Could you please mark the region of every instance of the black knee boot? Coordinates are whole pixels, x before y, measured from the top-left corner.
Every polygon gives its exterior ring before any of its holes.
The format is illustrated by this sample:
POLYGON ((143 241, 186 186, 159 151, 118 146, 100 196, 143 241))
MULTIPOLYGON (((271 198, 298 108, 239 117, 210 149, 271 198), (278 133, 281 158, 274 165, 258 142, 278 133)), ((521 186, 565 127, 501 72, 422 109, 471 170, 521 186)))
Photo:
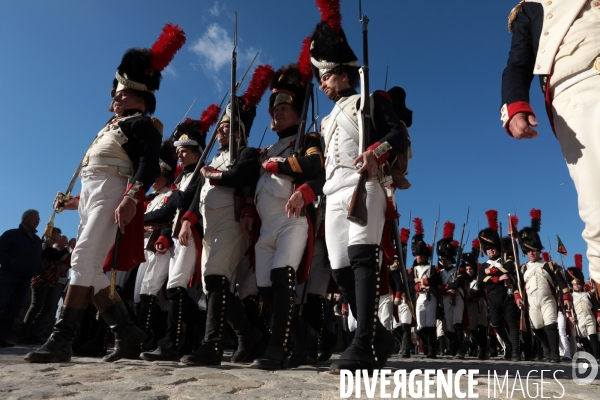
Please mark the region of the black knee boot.
POLYGON ((478 345, 479 349, 478 359, 483 360, 488 359, 488 331, 486 327, 480 325, 476 331, 474 336, 478 345))
POLYGON ((157 339, 154 333, 153 327, 155 318, 156 296, 141 294, 137 319, 137 326, 145 332, 147 336, 146 340, 142 345, 141 351, 151 350, 154 349, 157 339))
POLYGON ((43 346, 36 350, 27 354, 25 360, 32 363, 70 362, 72 352, 71 345, 73 341, 78 327, 83 317, 90 302, 93 292, 93 288, 73 285, 70 285, 62 308, 58 319, 53 328, 52 334, 43 346))
POLYGON ((538 329, 532 329, 541 348, 541 351, 538 351, 538 360, 542 360, 545 358, 548 362, 550 358, 550 350, 548 338, 547 333, 545 327, 538 329), (540 354, 542 356, 540 359, 540 354))
POLYGON ((402 331, 402 338, 401 351, 400 353, 402 358, 410 358, 410 347, 412 343, 411 332, 411 326, 412 325, 403 323, 402 325, 401 323, 402 331))
POLYGON ((554 323, 549 325, 543 326, 547 336, 549 351, 549 361, 553 363, 560 363, 561 360, 558 352, 559 348, 559 344, 560 336, 559 338, 558 323, 554 323))
POLYGON ((454 327, 456 335, 456 341, 457 351, 455 357, 454 355, 454 359, 464 359, 465 355, 464 346, 464 338, 465 338, 462 324, 454 324, 454 327))
POLYGON ((228 306, 227 321, 234 331, 238 339, 238 346, 231 358, 231 363, 241 363, 247 360, 249 356, 259 344, 263 336, 259 328, 255 327, 247 316, 247 311, 238 296, 228 291, 228 306))
POLYGON ((73 351, 74 356, 86 357, 104 357, 106 354, 110 331, 110 328, 103 318, 100 317, 97 323, 95 332, 91 339, 73 351))
POLYGON ((224 326, 227 318, 229 293, 229 282, 225 276, 215 275, 209 275, 204 277, 206 291, 208 292, 207 297, 207 314, 205 332, 201 347, 192 353, 181 358, 181 362, 188 365, 207 366, 216 366, 221 364, 223 353, 222 342, 224 326))
POLYGON ((422 329, 427 331, 426 332, 428 346, 428 350, 427 353, 426 358, 435 359, 436 357, 437 340, 437 336, 436 327, 426 327, 422 329))
POLYGON ((304 306, 300 305, 294 305, 294 314, 292 320, 291 331, 293 343, 293 348, 288 363, 288 368, 295 368, 304 365, 311 365, 316 363, 316 358, 309 358, 309 348, 314 347, 318 347, 319 337, 319 333, 309 324, 308 319, 311 316, 305 315, 311 312, 310 308, 305 304, 304 306))
POLYGON ((597 334, 593 334, 588 336, 588 340, 589 340, 592 352, 591 354, 592 354, 595 359, 599 359, 600 357, 600 352, 599 354, 600 349, 600 345, 598 339, 597 334))
POLYGON ((269 370, 276 370, 285 368, 285 363, 286 359, 285 350, 290 334, 294 306, 295 284, 295 272, 293 268, 288 266, 284 268, 276 268, 271 271, 271 276, 273 299, 271 306, 271 314, 270 325, 271 333, 268 345, 262 357, 255 359, 251 366, 253 368, 269 370))

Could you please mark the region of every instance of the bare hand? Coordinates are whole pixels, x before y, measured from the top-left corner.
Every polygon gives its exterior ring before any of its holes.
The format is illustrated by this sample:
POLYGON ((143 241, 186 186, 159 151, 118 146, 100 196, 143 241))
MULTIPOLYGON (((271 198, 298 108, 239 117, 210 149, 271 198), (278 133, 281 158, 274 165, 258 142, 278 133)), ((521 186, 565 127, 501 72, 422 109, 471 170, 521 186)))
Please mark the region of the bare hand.
POLYGON ((414 281, 416 284, 423 282, 421 281, 423 280, 419 278, 415 278, 414 281))
POLYGON ((564 300, 564 305, 566 309, 570 311, 572 308, 572 302, 569 300, 564 300))
POLYGON ((182 223, 180 231, 178 238, 181 245, 185 247, 189 246, 189 241, 192 234, 191 227, 191 222, 185 219, 182 223))
POLYGON ((202 168, 201 167, 200 173, 206 178, 208 178, 208 174, 209 174, 215 170, 216 169, 210 166, 206 166, 202 168))
POLYGON ((598 316, 597 319, 597 324, 600 324, 600 316, 598 316))
POLYGON ((161 228, 161 224, 157 223, 153 223, 145 225, 144 226, 144 230, 148 232, 151 232, 162 229, 161 228))
POLYGON ((491 269, 489 268, 487 268, 483 271, 487 274, 485 275, 489 275, 491 271, 491 269))
POLYGON ((519 298, 515 300, 516 305, 521 309, 523 307, 523 303, 524 304, 522 299, 520 298, 519 298))
POLYGON ((362 174, 364 171, 368 171, 368 180, 370 180, 376 173, 379 165, 376 156, 372 150, 369 150, 359 155, 354 161, 352 165, 357 165, 358 163, 362 163, 362 165, 357 171, 358 174, 362 174))
MULTIPOLYGON (((569 319, 574 326, 576 322, 573 315, 571 314, 569 314, 569 319)), ((599 318, 600 320, 600 317, 599 318)))
POLYGON ((67 210, 74 210, 78 209, 79 203, 79 197, 73 197, 63 203, 63 207, 67 210))
POLYGON ((135 215, 136 211, 136 205, 135 201, 128 197, 124 195, 123 199, 115 211, 115 223, 117 223, 122 234, 126 233, 125 232, 125 226, 129 224, 135 215))
POLYGON ((447 289, 447 294, 450 294, 451 295, 455 293, 455 290, 453 289, 447 289))
POLYGON ((164 254, 168 251, 167 250, 163 245, 159 243, 155 243, 155 248, 156 252, 161 253, 159 254, 164 254))
POLYGON ((533 126, 538 126, 537 120, 534 115, 521 112, 516 114, 512 118, 509 123, 509 129, 513 136, 517 139, 530 139, 534 138, 538 136, 538 132, 530 127, 533 126))
POLYGON ((499 277, 499 281, 501 281, 508 280, 509 279, 508 275, 504 274, 499 277))
POLYGON ((270 158, 266 158, 261 164, 262 168, 266 170, 267 164, 272 161, 271 160, 270 158))
POLYGON ((253 235, 253 230, 254 218, 253 218, 249 215, 245 215, 240 222, 241 228, 243 235, 247 237, 248 238, 252 239, 253 235))
POLYGON ((300 216, 301 211, 305 204, 304 198, 301 192, 295 192, 290 198, 286 204, 285 209, 287 213, 289 219, 293 214, 296 219, 300 216))

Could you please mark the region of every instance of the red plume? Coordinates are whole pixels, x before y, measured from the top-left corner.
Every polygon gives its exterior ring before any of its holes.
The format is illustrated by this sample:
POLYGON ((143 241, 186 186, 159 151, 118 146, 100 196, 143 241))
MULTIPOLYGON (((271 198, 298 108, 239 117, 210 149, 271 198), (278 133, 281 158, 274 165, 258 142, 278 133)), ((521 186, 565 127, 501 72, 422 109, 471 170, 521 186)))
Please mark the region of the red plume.
POLYGON ((321 13, 321 21, 327 23, 331 28, 334 32, 338 33, 341 29, 341 21, 340 4, 340 0, 316 0, 316 3, 321 13))
POLYGON ((448 239, 453 237, 455 228, 455 224, 449 221, 448 221, 444 223, 443 236, 444 239, 448 239))
POLYGON ((220 107, 216 104, 210 104, 207 109, 202 112, 200 119, 200 128, 203 133, 207 133, 210 128, 213 125, 218 121, 219 115, 221 111, 220 107))
POLYGON ((516 231, 518 231, 518 226, 519 220, 518 216, 514 215, 513 214, 510 219, 512 226, 512 228, 516 231))
POLYGON ((419 234, 417 235, 423 234, 424 230, 421 218, 414 218, 413 221, 415 230, 415 234, 419 234))
POLYGON ((542 258, 543 258, 545 262, 549 262, 550 260, 549 253, 547 252, 542 252, 542 258))
POLYGON ((453 240, 452 245, 452 246, 456 248, 457 247, 459 246, 459 242, 457 240, 453 240))
POLYGON ((175 54, 183 45, 186 42, 185 33, 179 26, 169 23, 164 26, 161 34, 157 41, 155 42, 150 50, 151 58, 151 65, 152 69, 160 71, 164 70, 172 60, 175 54))
POLYGON ((478 239, 476 237, 472 242, 472 248, 479 249, 480 249, 480 243, 478 239))
POLYGON ((247 89, 242 96, 245 102, 245 107, 254 107, 259 103, 262 97, 269 86, 270 80, 274 73, 273 68, 269 65, 259 65, 255 70, 247 89))
POLYGON ((302 82, 307 83, 312 79, 313 75, 311 66, 310 55, 310 50, 311 36, 309 36, 304 39, 298 61, 298 68, 300 72, 302 82))
POLYGON ((492 230, 497 231, 498 231, 498 212, 495 210, 489 210, 485 212, 488 221, 488 225, 492 230))
POLYGON ((401 231, 401 236, 400 241, 403 243, 407 243, 410 235, 410 230, 407 228, 402 228, 401 231))
POLYGON ((575 267, 580 270, 582 271, 582 254, 576 254, 574 255, 575 263, 575 267))
POLYGON ((540 231, 541 223, 541 210, 537 209, 532 209, 530 213, 531 219, 531 227, 534 231, 538 232, 540 231))

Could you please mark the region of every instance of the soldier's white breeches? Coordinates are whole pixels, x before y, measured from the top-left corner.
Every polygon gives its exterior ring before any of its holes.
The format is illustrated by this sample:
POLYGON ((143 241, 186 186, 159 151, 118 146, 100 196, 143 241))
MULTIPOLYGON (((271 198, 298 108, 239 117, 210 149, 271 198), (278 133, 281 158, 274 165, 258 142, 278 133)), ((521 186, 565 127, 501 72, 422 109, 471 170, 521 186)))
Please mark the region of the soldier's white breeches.
POLYGON ((540 329, 547 325, 557 323, 557 314, 558 310, 556 300, 551 294, 546 294, 546 291, 539 289, 528 295, 529 315, 532 325, 534 329, 540 329))
POLYGON ((394 309, 393 300, 393 294, 385 294, 380 296, 379 305, 379 310, 378 314, 380 321, 385 328, 391 331, 393 328, 394 315, 393 314, 394 309))
POLYGON ((398 314, 399 320, 401 324, 411 324, 412 322, 412 316, 410 312, 410 310, 407 304, 403 301, 398 307, 398 314))
POLYGON ((188 246, 181 245, 178 239, 173 238, 174 244, 174 254, 169 263, 169 267, 167 289, 179 287, 187 287, 194 272, 196 267, 197 258, 196 253, 196 247, 193 238, 190 238, 188 246))
POLYGON ((431 294, 428 297, 426 293, 419 293, 416 303, 417 331, 425 327, 436 327, 436 322, 437 300, 435 296, 431 294))
POLYGON ((596 319, 591 316, 593 315, 587 314, 582 315, 584 316, 577 315, 577 322, 579 329, 579 333, 580 331, 582 335, 586 336, 591 336, 597 334, 597 330, 596 319))
POLYGON ((557 316, 558 329, 560 338, 559 345, 559 355, 562 357, 566 357, 571 358, 571 354, 570 343, 566 331, 566 320, 570 325, 571 321, 566 318, 562 312, 559 312, 557 316))
POLYGON ((446 329, 450 332, 455 332, 454 324, 462 324, 463 322, 464 302, 460 294, 456 293, 454 300, 454 304, 451 304, 452 300, 452 295, 443 295, 443 303, 446 326, 446 329))
POLYGON ((326 241, 331 269, 338 269, 350 266, 350 262, 348 254, 348 246, 360 244, 380 245, 385 221, 386 197, 377 177, 366 183, 367 193, 368 226, 363 227, 351 222, 347 218, 348 211, 354 190, 354 186, 345 187, 327 196, 325 226, 326 241))
POLYGON ((257 210, 261 220, 260 236, 255 246, 256 262, 256 278, 258 287, 271 287, 271 269, 291 267, 297 270, 305 251, 308 235, 308 224, 306 217, 288 218, 285 206, 288 200, 273 196, 263 188, 257 196, 257 210))
POLYGON ((585 225, 582 236, 588 245, 587 253, 591 278, 600 283, 600 185, 598 185, 598 176, 600 176, 600 136, 599 132, 600 120, 600 75, 595 75, 576 84, 567 89, 554 98, 552 103, 554 128, 571 177, 577 189, 579 214, 585 225))
POLYGON ((236 268, 234 280, 237 288, 238 296, 241 300, 249 296, 258 294, 258 290, 256 280, 256 275, 254 269, 249 268, 250 262, 249 256, 244 256, 241 260, 236 268))
MULTIPOLYGON (((305 285, 309 284, 306 290, 306 294, 314 294, 322 296, 324 298, 326 296, 331 274, 331 270, 326 261, 327 255, 324 240, 320 239, 315 239, 314 243, 313 256, 309 274, 308 282, 297 286, 296 289, 297 296, 295 300, 295 304, 300 304, 305 285)), ((306 295, 304 300, 306 303, 306 295)))
POLYGON ((202 206, 201 211, 203 219, 204 233, 202 255, 202 273, 203 277, 210 275, 217 275, 224 276, 231 282, 232 275, 250 244, 250 240, 242 234, 240 223, 235 221, 234 214, 234 206, 229 206, 218 208, 211 208, 202 206))
POLYGON ((485 300, 481 299, 476 302, 467 302, 466 306, 467 308, 467 313, 469 321, 469 330, 475 330, 479 325, 484 326, 488 326, 487 306, 485 300))
POLYGON ((140 264, 136 278, 136 283, 134 291, 134 302, 140 302, 140 295, 156 295, 160 290, 166 281, 169 271, 169 264, 174 252, 173 248, 171 248, 164 254, 145 250, 146 262, 140 264))
POLYGON ((82 189, 79 204, 79 211, 80 221, 78 229, 77 244, 72 254, 71 267, 71 285, 94 287, 95 293, 109 285, 109 281, 103 270, 103 265, 111 247, 114 243, 117 230, 114 214, 116 209, 123 199, 127 184, 127 178, 109 175, 105 173, 91 172, 83 170, 81 174, 82 189))

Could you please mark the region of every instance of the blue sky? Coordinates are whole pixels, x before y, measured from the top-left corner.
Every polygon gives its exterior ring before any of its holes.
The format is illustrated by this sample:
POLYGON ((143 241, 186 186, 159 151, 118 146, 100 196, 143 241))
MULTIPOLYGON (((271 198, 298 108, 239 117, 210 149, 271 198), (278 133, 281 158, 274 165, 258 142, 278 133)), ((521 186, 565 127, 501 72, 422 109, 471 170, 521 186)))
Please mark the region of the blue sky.
MULTIPOLYGON (((196 118, 211 103, 219 103, 229 85, 233 12, 238 11, 238 77, 243 73, 254 54, 260 52, 257 63, 269 63, 276 69, 297 59, 302 41, 321 18, 313 0, 277 1, 268 0, 228 1, 40 1, 24 0, 4 3, 0 15, 0 35, 3 39, 0 67, 0 106, 2 145, 0 165, 4 178, 4 194, 0 199, 0 232, 18 225, 23 210, 36 207, 41 213, 40 231, 52 212, 52 201, 57 191, 64 191, 85 150, 110 115, 107 110, 112 79, 124 51, 131 47, 150 47, 167 21, 178 24, 187 32, 187 42, 164 73, 155 116, 164 122, 167 136, 193 99, 197 99, 190 116, 196 118)), ((370 16, 369 33, 371 89, 383 88, 386 66, 389 66, 388 88, 397 84, 407 90, 407 105, 415 112, 411 132, 414 153, 408 177, 413 187, 397 195, 402 226, 407 226, 409 214, 423 218, 429 242, 440 205, 442 222, 449 220, 457 224, 457 239, 469 205, 471 207, 469 242, 486 223, 485 210, 498 209, 506 232, 506 214, 517 212, 521 227, 529 223, 530 208, 542 209, 542 237, 546 248, 550 236, 555 257, 557 232, 570 252, 565 264, 572 265, 572 254, 586 252, 581 234, 583 225, 578 216, 575 189, 545 115, 542 94, 535 82, 530 95, 540 123, 540 138, 519 142, 506 135, 499 119, 501 74, 505 65, 510 43, 506 19, 516 0, 487 1, 465 0, 459 2, 379 0, 363 2, 363 12, 370 16)), ((356 54, 362 59, 361 26, 358 20, 358 1, 342 0, 343 27, 356 54)), ((265 97, 259 106, 249 143, 256 146, 269 120, 265 97)), ((63 212, 54 221, 69 237, 76 236, 78 220, 77 212, 63 212)), ((326 116, 332 104, 320 93, 320 116, 326 116)), ((277 136, 268 130, 262 146, 272 144, 277 136)))

